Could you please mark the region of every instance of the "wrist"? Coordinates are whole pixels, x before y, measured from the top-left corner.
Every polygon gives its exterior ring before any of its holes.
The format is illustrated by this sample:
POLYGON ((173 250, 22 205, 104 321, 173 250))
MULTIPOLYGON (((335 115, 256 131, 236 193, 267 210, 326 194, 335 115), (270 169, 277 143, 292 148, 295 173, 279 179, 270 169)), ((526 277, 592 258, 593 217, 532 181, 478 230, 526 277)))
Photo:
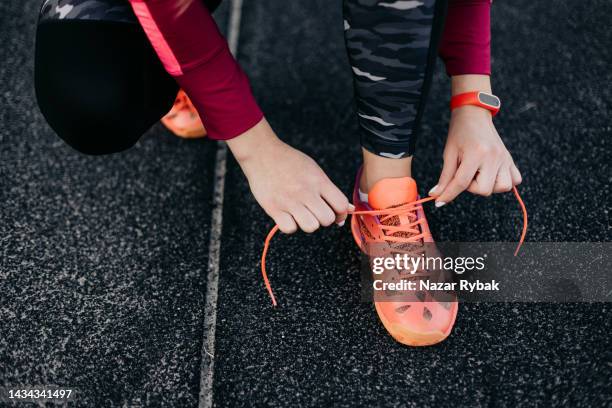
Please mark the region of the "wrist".
POLYGON ((459 75, 451 77, 451 90, 452 96, 467 92, 480 91, 488 93, 492 93, 491 87, 490 76, 484 75, 469 74, 467 75, 459 75))
POLYGON ((451 113, 451 119, 456 118, 471 120, 484 120, 492 122, 492 116, 489 110, 479 106, 471 105, 465 105, 454 109, 451 113))
POLYGON ((227 140, 227 144, 235 159, 242 165, 256 158, 261 156, 272 147, 283 143, 276 135, 265 118, 262 118, 262 120, 245 132, 234 138, 227 140))

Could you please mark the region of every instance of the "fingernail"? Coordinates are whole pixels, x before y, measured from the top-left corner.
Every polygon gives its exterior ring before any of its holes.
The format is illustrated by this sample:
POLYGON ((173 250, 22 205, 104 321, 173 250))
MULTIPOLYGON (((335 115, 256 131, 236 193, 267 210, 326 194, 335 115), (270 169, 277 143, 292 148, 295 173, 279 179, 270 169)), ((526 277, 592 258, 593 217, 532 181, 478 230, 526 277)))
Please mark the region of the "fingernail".
POLYGON ((349 209, 350 211, 354 211, 355 210, 355 206, 349 203, 349 209))
POLYGON ((439 208, 440 207, 444 206, 446 203, 447 202, 438 201, 436 202, 435 203, 435 207, 439 208))
POLYGON ((435 194, 436 191, 438 187, 438 185, 436 185, 429 191, 428 195, 430 195, 430 196, 434 194, 435 194))
POLYGON ((345 224, 345 220, 342 221, 338 223, 337 224, 338 227, 343 227, 345 224))

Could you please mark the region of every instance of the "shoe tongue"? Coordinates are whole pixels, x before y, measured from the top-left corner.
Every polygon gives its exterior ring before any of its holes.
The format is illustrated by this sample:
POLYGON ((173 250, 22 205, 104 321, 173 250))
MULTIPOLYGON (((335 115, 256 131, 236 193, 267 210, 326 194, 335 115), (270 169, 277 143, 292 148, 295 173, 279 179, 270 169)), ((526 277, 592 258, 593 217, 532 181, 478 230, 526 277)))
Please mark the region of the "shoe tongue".
POLYGON ((401 178, 389 178, 380 180, 371 188, 368 194, 368 201, 371 207, 377 210, 380 210, 399 205, 415 201, 417 198, 417 186, 415 180, 410 177, 403 177, 401 178))

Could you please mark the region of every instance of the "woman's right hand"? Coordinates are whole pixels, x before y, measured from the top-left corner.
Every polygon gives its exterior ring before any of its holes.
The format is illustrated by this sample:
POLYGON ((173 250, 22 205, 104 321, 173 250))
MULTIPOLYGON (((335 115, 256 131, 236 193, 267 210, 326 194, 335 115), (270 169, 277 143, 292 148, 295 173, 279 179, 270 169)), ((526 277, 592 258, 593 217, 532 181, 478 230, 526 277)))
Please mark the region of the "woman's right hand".
POLYGON ((321 226, 328 226, 335 223, 341 226, 345 223, 350 205, 348 200, 344 195, 329 179, 313 159, 278 139, 264 117, 256 126, 241 135, 228 141, 228 146, 236 158, 248 180, 250 188, 255 198, 264 210, 276 223, 283 233, 294 233, 298 228, 311 234, 321 226))

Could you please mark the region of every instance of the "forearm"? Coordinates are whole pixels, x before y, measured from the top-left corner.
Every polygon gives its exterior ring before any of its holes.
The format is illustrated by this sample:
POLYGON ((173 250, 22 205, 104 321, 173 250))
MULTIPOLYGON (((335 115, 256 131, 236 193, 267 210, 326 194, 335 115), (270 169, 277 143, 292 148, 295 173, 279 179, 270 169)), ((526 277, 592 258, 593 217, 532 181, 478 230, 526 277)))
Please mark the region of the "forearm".
POLYGON ((211 139, 228 139, 241 134, 259 122, 263 116, 252 95, 247 78, 231 54, 211 15, 201 0, 129 0, 139 21, 165 68, 176 80, 189 96, 205 124, 211 139))

